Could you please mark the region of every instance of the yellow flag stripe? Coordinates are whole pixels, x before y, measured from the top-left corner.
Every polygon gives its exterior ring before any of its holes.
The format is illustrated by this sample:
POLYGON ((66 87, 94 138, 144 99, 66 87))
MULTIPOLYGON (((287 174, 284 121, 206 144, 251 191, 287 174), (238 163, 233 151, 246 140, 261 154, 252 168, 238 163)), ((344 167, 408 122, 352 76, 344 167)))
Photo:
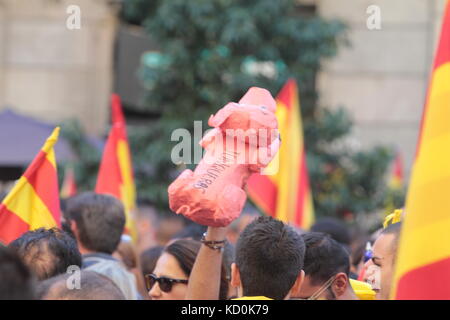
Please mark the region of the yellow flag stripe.
POLYGON ((290 221, 293 212, 294 212, 292 204, 291 195, 292 187, 297 191, 296 186, 293 182, 296 180, 291 177, 296 177, 295 172, 295 167, 292 166, 292 159, 298 159, 296 151, 298 151, 292 145, 291 141, 292 135, 292 127, 290 121, 293 117, 289 112, 288 108, 283 103, 279 102, 277 104, 277 117, 279 121, 279 128, 282 141, 279 152, 279 170, 277 176, 277 185, 278 189, 276 211, 276 218, 282 221, 286 222, 290 221))
MULTIPOLYGON (((414 166, 416 172, 413 173, 414 182, 419 186, 424 185, 433 184, 438 181, 450 176, 450 132, 448 134, 435 138, 431 141, 422 141, 420 152, 420 156, 418 157, 414 166), (449 146, 446 150, 443 146, 449 146)), ((428 189, 425 193, 432 193, 436 191, 428 189)))
POLYGON ((428 100, 428 105, 433 107, 428 107, 426 113, 425 125, 423 129, 423 133, 422 142, 431 139, 444 133, 449 133, 450 106, 449 108, 450 102, 450 62, 440 66, 440 67, 436 69, 432 77, 431 88, 428 100))
POLYGON ((56 127, 53 131, 49 138, 46 141, 44 145, 41 150, 47 153, 51 150, 53 151, 53 147, 57 141, 59 136, 60 131, 60 127, 56 127))
POLYGON ((125 206, 126 222, 125 228, 130 234, 134 241, 137 241, 137 229, 135 219, 133 215, 134 213, 136 197, 136 192, 135 185, 133 179, 132 167, 131 160, 128 143, 124 140, 120 139, 117 144, 117 154, 121 177, 122 179, 122 184, 119 186, 121 195, 121 199, 125 206))
POLYGON ((271 161, 266 169, 266 172, 270 172, 275 174, 267 175, 270 180, 275 184, 273 185, 279 185, 280 173, 281 168, 280 164, 281 158, 281 154, 285 147, 284 138, 288 134, 286 131, 286 123, 288 116, 288 112, 286 107, 281 103, 277 103, 276 115, 278 122, 280 134, 282 141, 278 152, 272 161, 271 161))
POLYGON ((289 179, 290 183, 290 187, 288 190, 289 194, 289 203, 290 207, 289 209, 290 221, 295 221, 297 213, 297 203, 302 200, 298 198, 299 186, 300 182, 299 180, 300 175, 300 171, 303 165, 303 159, 302 155, 303 145, 303 141, 298 104, 298 101, 294 98, 292 102, 292 114, 290 118, 289 131, 290 129, 289 144, 289 148, 293 151, 285 150, 286 157, 289 161, 292 175, 289 179))
POLYGON ((304 213, 303 222, 301 227, 307 230, 313 225, 314 221, 313 206, 313 202, 311 192, 309 189, 306 196, 307 197, 304 206, 304 213))
POLYGON ((123 140, 119 140, 117 147, 117 152, 118 160, 120 168, 122 180, 122 193, 121 191, 122 198, 127 210, 132 210, 135 206, 135 201, 136 193, 132 175, 132 170, 129 152, 128 144, 123 140))
POLYGON ((30 230, 42 227, 50 228, 56 226, 56 223, 52 215, 46 206, 35 192, 33 187, 23 175, 18 181, 14 189, 3 202, 9 211, 14 213, 30 226, 30 230))
POLYGON ((51 149, 47 152, 46 158, 52 165, 56 170, 57 167, 55 153, 53 148, 51 149))
POLYGON ((394 278, 392 296, 396 297, 397 283, 407 273, 418 268, 449 258, 450 254, 450 195, 449 191, 450 183, 450 63, 445 63, 435 70, 432 77, 419 150, 414 166, 406 203, 406 212, 401 234, 394 278))

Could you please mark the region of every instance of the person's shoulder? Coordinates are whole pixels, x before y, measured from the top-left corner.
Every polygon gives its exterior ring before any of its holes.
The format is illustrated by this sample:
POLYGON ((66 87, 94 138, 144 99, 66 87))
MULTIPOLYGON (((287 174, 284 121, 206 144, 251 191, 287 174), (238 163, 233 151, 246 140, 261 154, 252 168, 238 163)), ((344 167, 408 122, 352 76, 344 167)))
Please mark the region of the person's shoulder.
POLYGON ((109 254, 97 252, 98 253, 91 253, 82 255, 82 261, 85 262, 90 262, 109 261, 119 261, 111 255, 109 254))

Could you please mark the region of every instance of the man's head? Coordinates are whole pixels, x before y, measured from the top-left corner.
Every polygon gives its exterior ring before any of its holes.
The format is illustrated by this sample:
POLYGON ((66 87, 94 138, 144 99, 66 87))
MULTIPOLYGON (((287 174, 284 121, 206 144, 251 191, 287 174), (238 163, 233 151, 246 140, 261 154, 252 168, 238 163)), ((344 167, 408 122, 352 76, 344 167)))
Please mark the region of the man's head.
POLYGON ((232 285, 236 287, 241 287, 243 296, 264 296, 275 299, 282 299, 289 298, 292 293, 296 293, 299 289, 303 280, 304 274, 302 270, 304 262, 305 247, 304 242, 300 235, 291 227, 282 222, 269 217, 260 217, 248 225, 241 234, 236 245, 235 264, 232 265, 232 285))
POLYGON ((40 281, 54 276, 66 272, 68 267, 72 265, 81 266, 81 255, 78 249, 76 241, 67 233, 57 228, 46 229, 42 228, 27 232, 9 244, 10 248, 17 252, 20 257, 25 264, 40 281))
POLYGON ((383 300, 389 299, 391 284, 393 277, 398 246, 401 227, 401 223, 394 223, 383 230, 374 243, 372 251, 372 257, 365 265, 366 270, 365 275, 366 281, 371 282, 374 288, 377 292, 376 298, 383 300))
POLYGON ((30 300, 34 298, 34 288, 32 275, 28 269, 23 263, 17 254, 10 249, 0 244, 0 300, 30 300))
POLYGON ((61 229, 66 232, 75 239, 75 235, 74 235, 70 225, 70 220, 67 213, 66 208, 68 199, 70 199, 70 197, 68 198, 60 198, 61 221, 61 229))
POLYGON ((351 290, 349 279, 350 262, 349 255, 343 246, 326 234, 317 232, 309 232, 302 235, 306 248, 304 268, 305 276, 305 280, 300 291, 299 298, 305 299, 313 297, 317 299, 325 299, 329 300, 338 299, 349 299, 348 290, 351 290))
POLYGON ((79 288, 76 287, 76 279, 71 279, 77 275, 75 274, 65 274, 52 278, 46 280, 40 283, 38 287, 38 297, 42 300, 126 300, 120 289, 116 286, 112 280, 96 272, 83 270, 79 274, 79 288))
POLYGON ((115 251, 121 239, 125 224, 125 217, 124 208, 121 202, 113 196, 102 194, 96 194, 91 192, 87 192, 74 197, 67 200, 66 214, 71 221, 71 227, 78 241, 81 250, 111 254, 115 251))

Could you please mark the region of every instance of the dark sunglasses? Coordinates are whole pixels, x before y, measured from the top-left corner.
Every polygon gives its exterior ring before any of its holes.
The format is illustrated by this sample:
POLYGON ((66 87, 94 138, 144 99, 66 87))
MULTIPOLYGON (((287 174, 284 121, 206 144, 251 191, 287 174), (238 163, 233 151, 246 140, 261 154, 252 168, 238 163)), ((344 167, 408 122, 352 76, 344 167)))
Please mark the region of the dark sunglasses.
POLYGON ((176 283, 180 283, 187 284, 189 280, 179 279, 174 279, 167 277, 157 277, 156 275, 152 274, 149 274, 145 275, 145 281, 147 290, 150 291, 156 282, 158 282, 160 289, 164 292, 169 293, 172 289, 173 284, 176 283))

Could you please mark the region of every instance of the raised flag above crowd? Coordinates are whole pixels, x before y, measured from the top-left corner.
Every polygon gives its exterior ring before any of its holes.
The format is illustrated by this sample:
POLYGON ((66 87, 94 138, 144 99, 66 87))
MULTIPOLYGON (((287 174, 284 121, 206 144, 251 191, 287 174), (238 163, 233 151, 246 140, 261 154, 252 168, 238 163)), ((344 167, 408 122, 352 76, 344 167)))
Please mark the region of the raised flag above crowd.
POLYGON ((403 188, 404 182, 404 168, 402 155, 398 151, 393 162, 393 164, 391 176, 389 182, 389 187, 393 189, 399 189, 403 188))
POLYGON ((393 296, 397 299, 450 299, 450 195, 450 43, 450 1, 447 2, 440 39, 436 54, 429 85, 428 94, 423 114, 421 131, 407 197, 395 274, 393 296))
POLYGON ((62 198, 67 198, 73 196, 77 194, 77 186, 75 177, 75 173, 73 167, 69 166, 65 168, 64 173, 64 179, 61 187, 61 191, 60 194, 62 198))
POLYGON ((60 212, 59 193, 56 161, 55 157, 54 146, 58 139, 60 128, 56 127, 53 132, 37 155, 0 205, 0 242, 8 243, 22 235, 24 232, 42 227, 49 228, 57 226, 60 227, 61 214, 60 212))
POLYGON ((112 125, 105 145, 95 188, 95 192, 99 193, 110 194, 121 200, 125 208, 126 216, 126 232, 135 237, 135 222, 133 216, 133 211, 136 206, 136 191, 134 181, 131 155, 128 140, 125 120, 122 109, 120 98, 118 94, 112 94, 111 99, 112 125))
POLYGON ((280 220, 308 230, 314 220, 312 197, 309 181, 303 135, 303 131, 297 84, 294 79, 289 79, 276 98, 277 105, 276 114, 278 121, 281 138, 281 145, 278 154, 265 170, 266 174, 253 174, 248 181, 247 190, 250 197, 263 212, 280 220))

